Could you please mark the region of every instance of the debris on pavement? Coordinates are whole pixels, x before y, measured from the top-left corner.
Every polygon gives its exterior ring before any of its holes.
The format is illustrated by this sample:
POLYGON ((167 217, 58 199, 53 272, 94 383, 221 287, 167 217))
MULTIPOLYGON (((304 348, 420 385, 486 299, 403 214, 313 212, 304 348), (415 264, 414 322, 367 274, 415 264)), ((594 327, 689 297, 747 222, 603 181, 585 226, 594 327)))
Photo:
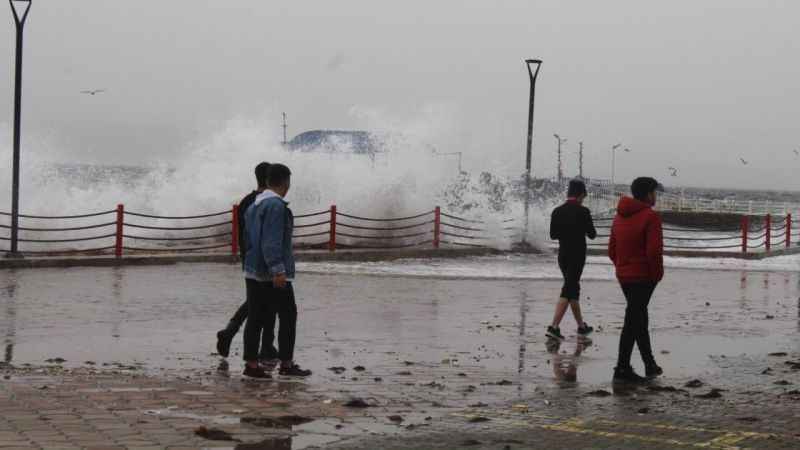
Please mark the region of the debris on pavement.
POLYGON ((688 388, 698 388, 703 386, 704 384, 701 380, 697 379, 693 379, 685 384, 684 386, 688 388))
POLYGON ((721 395, 722 389, 712 388, 708 393, 696 395, 695 397, 698 398, 707 399, 711 399, 722 398, 722 393, 721 395))
POLYGON ((221 441, 230 441, 241 442, 240 440, 236 439, 229 433, 223 430, 208 428, 205 426, 201 426, 193 430, 195 434, 208 440, 221 441))
POLYGON ((597 390, 589 392, 584 395, 591 397, 607 397, 612 395, 611 393, 605 390, 599 389, 601 390, 597 390))

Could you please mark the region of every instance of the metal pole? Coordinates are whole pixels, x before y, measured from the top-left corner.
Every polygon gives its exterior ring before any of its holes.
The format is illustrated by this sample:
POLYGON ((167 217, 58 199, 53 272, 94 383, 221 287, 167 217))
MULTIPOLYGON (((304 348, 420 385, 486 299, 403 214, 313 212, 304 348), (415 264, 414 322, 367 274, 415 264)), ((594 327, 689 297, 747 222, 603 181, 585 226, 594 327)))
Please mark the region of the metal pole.
POLYGON ((615 150, 616 149, 612 148, 612 165, 611 180, 612 190, 615 190, 615 150))
POLYGON ((11 240, 9 257, 20 257, 18 250, 19 204, 19 197, 20 181, 19 177, 20 163, 20 146, 21 112, 22 72, 23 52, 23 35, 24 27, 31 5, 31 1, 19 1, 16 3, 27 3, 26 8, 21 17, 15 6, 14 0, 9 0, 16 26, 16 43, 14 116, 12 183, 11 240))
POLYGON ((287 117, 285 112, 283 112, 283 126, 282 124, 283 132, 283 144, 286 145, 287 143, 287 117))
POLYGON ((557 148, 557 179, 560 184, 563 180, 562 157, 562 144, 567 142, 567 138, 561 138, 559 134, 554 134, 554 136, 557 140, 558 145, 557 148))
POLYGON ((583 141, 579 142, 579 178, 582 179, 584 178, 583 169, 583 141))
POLYGON ((612 159, 611 178, 612 196, 616 196, 615 172, 615 158, 616 150, 621 147, 622 144, 618 143, 618 144, 613 145, 611 149, 612 153, 612 159))
POLYGON ((525 231, 522 240, 523 244, 526 241, 527 234, 529 230, 529 217, 532 159, 533 125, 534 116, 535 88, 536 81, 542 61, 534 59, 529 59, 525 61, 529 74, 530 86, 529 110, 527 139, 526 160, 525 193, 524 215, 525 231), (533 63, 535 66, 535 71, 530 68, 533 63))

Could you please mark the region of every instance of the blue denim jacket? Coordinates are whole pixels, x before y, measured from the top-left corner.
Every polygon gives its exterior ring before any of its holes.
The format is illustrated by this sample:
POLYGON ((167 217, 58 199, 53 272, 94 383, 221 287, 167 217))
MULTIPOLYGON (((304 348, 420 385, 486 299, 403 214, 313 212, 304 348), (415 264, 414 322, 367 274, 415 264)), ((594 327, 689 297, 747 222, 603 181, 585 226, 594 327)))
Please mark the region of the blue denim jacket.
POLYGON ((274 275, 285 273, 288 278, 292 279, 295 275, 295 264, 292 246, 293 223, 294 219, 286 201, 272 191, 268 190, 258 195, 253 203, 247 210, 245 214, 247 239, 250 244, 245 256, 244 270, 247 277, 263 281, 270 280, 274 275))

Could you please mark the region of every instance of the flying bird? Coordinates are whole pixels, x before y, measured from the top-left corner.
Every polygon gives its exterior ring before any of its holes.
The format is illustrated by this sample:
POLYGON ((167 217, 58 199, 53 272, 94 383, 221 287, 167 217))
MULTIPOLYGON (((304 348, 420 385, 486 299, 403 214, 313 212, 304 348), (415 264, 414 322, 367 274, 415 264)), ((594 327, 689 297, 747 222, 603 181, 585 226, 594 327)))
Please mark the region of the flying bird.
POLYGON ((800 149, 795 149, 794 152, 796 156, 800 156, 800 149))
POLYGON ((748 161, 744 160, 746 159, 740 158, 741 163, 744 165, 748 165, 748 161))
POLYGON ((106 90, 104 89, 99 89, 95 90, 86 90, 79 92, 82 94, 86 94, 94 96, 94 95, 106 92, 106 90))
POLYGON ((677 177, 678 170, 677 169, 673 167, 669 167, 668 169, 671 173, 672 178, 673 177, 677 177))

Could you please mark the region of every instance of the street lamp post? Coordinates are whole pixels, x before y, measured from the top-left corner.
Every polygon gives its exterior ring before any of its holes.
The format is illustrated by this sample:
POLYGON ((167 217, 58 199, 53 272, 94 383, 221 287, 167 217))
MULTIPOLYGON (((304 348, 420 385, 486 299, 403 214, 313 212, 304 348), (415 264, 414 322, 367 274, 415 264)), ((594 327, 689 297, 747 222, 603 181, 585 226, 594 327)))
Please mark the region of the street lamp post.
POLYGON ((528 59, 524 61, 529 72, 530 86, 528 129, 527 137, 526 160, 525 193, 524 215, 525 231, 521 242, 525 243, 527 234, 529 230, 529 214, 531 181, 532 159, 533 126, 534 114, 535 88, 537 78, 542 61, 537 59, 528 59))
POLYGON ((581 140, 579 143, 579 179, 584 179, 583 164, 583 143, 581 140))
POLYGON ((31 6, 32 0, 9 0, 16 27, 16 43, 14 117, 12 194, 11 239, 9 257, 19 257, 18 246, 19 211, 19 196, 20 142, 22 73, 23 51, 23 31, 31 6))
POLYGON ((558 134, 554 134, 558 144, 557 147, 557 178, 559 183, 563 181, 562 157, 562 144, 566 144, 567 140, 566 138, 561 138, 558 134))
MULTIPOLYGON (((616 157, 615 159, 616 151, 623 145, 619 143, 612 146, 611 150, 612 150, 612 159, 611 178, 611 182, 612 190, 616 190, 615 177, 615 165, 616 157)), ((623 151, 628 153, 632 151, 628 148, 624 148, 623 151)))

